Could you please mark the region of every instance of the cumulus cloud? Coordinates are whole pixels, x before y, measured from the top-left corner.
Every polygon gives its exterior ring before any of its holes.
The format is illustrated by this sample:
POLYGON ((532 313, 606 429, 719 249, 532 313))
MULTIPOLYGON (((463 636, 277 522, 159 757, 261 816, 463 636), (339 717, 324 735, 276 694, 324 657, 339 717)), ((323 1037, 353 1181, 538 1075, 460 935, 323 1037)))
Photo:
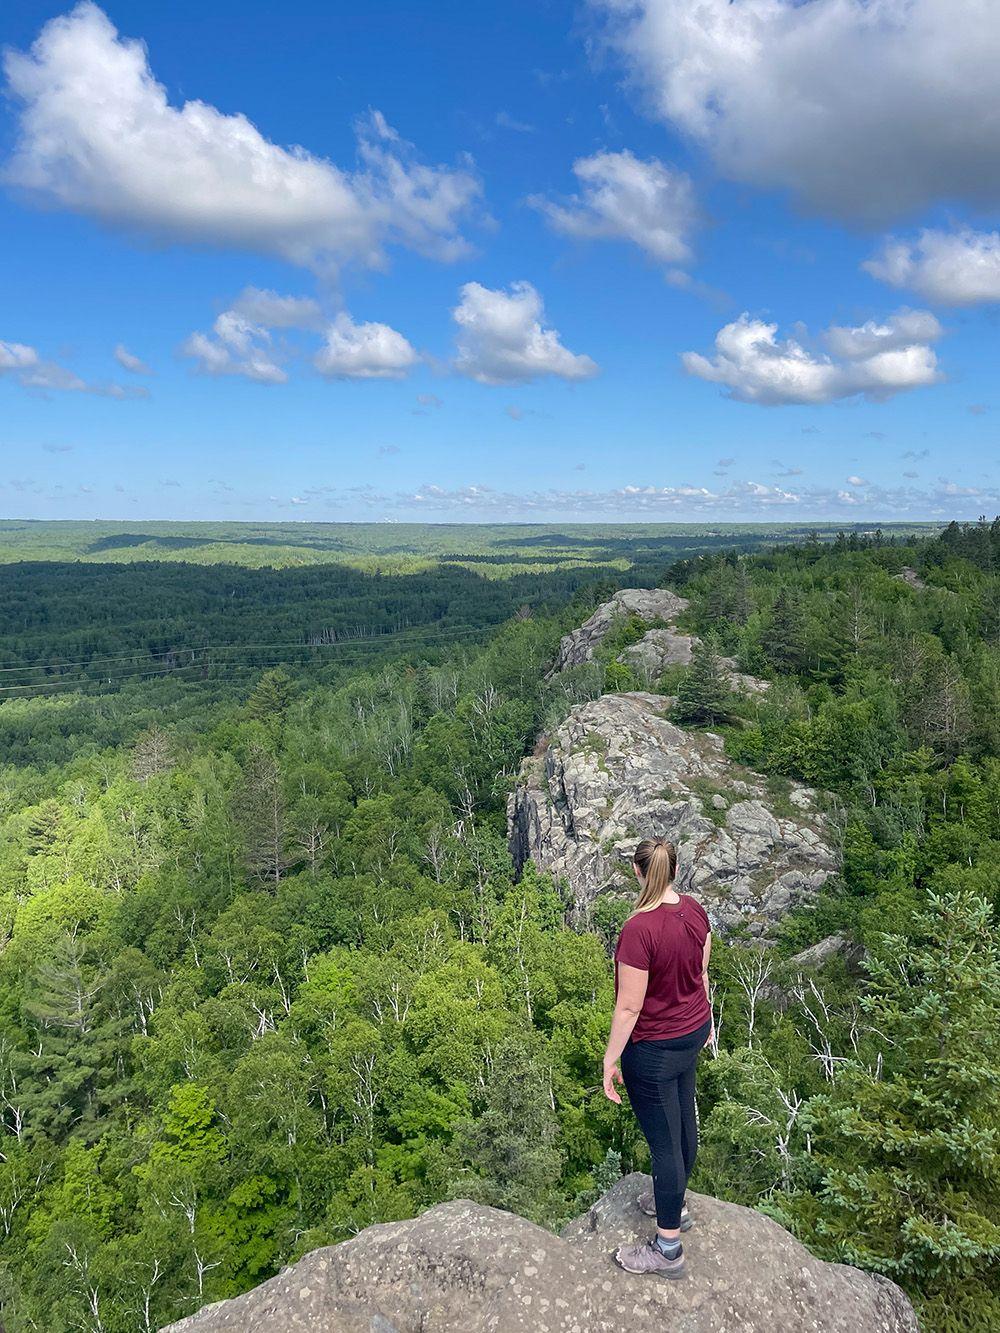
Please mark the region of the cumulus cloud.
POLYGON ((641 160, 628 151, 599 153, 576 161, 572 168, 580 184, 580 193, 564 203, 556 203, 535 195, 528 201, 542 212, 555 230, 577 238, 619 240, 633 243, 659 263, 684 264, 693 256, 688 238, 699 220, 691 178, 656 159, 641 160))
POLYGON ((927 300, 947 305, 968 306, 979 303, 1000 301, 1000 232, 978 232, 967 227, 949 232, 926 228, 913 240, 889 238, 884 243, 880 253, 861 266, 878 279, 898 288, 915 291, 927 300))
POLYGON ((327 268, 349 260, 368 265, 382 264, 385 244, 399 243, 442 259, 454 258, 468 249, 458 227, 481 193, 478 178, 467 163, 456 169, 424 166, 376 111, 359 128, 360 167, 348 172, 300 147, 284 148, 270 141, 242 114, 226 114, 198 99, 174 107, 152 72, 142 42, 121 38, 103 11, 88 0, 43 27, 29 53, 8 51, 4 61, 9 93, 20 109, 16 146, 4 172, 5 180, 44 201, 160 239, 240 248, 276 255, 299 264, 327 268))
POLYGON ((231 309, 222 312, 215 321, 211 333, 195 332, 186 339, 181 348, 183 354, 195 360, 200 371, 209 376, 241 376, 259 383, 272 385, 286 383, 288 375, 276 358, 270 332, 231 309))
POLYGON ((760 186, 787 189, 810 210, 875 223, 910 213, 932 201, 961 199, 985 207, 1000 203, 1000 81, 1000 24, 983 0, 701 0, 589 0, 605 21, 607 41, 620 53, 653 112, 705 147, 725 175, 760 186))
POLYGON ((786 488, 753 480, 735 481, 720 489, 696 485, 631 484, 605 490, 578 488, 515 491, 503 490, 483 484, 449 485, 426 483, 412 491, 386 492, 370 487, 353 488, 351 502, 382 511, 435 514, 462 513, 471 517, 522 520, 574 516, 583 520, 638 518, 650 522, 658 517, 743 521, 783 514, 785 521, 834 520, 843 517, 877 524, 888 519, 973 517, 1000 504, 998 487, 962 487, 942 476, 934 487, 920 490, 908 485, 885 487, 869 484, 863 492, 824 486, 786 488))
POLYGON ((181 346, 181 353, 195 360, 201 373, 213 376, 240 376, 264 384, 284 384, 289 377, 284 363, 307 350, 301 340, 274 337, 275 331, 287 333, 296 330, 323 334, 323 344, 311 357, 313 365, 326 377, 348 379, 401 378, 420 360, 417 353, 403 336, 383 323, 356 323, 343 311, 331 322, 325 320, 318 304, 310 298, 294 297, 249 287, 216 318, 210 332, 193 332, 181 346))
POLYGON ((718 331, 712 358, 691 351, 682 355, 683 366, 689 374, 727 387, 732 398, 765 405, 820 404, 859 395, 878 401, 903 390, 932 384, 942 379, 931 342, 942 334, 939 323, 927 312, 903 310, 879 324, 873 321, 854 328, 832 326, 823 336, 829 351, 811 350, 795 338, 777 339, 778 326, 744 314, 718 331))
POLYGON ((127 371, 134 374, 147 376, 153 373, 151 369, 146 362, 126 349, 120 342, 114 349, 114 356, 119 365, 127 371))
POLYGON ((542 376, 553 376, 570 380, 585 379, 597 373, 598 367, 589 356, 573 353, 563 346, 558 331, 543 326, 544 312, 541 296, 529 282, 514 282, 508 291, 489 289, 476 282, 467 283, 460 290, 460 303, 452 314, 458 326, 456 368, 461 373, 486 384, 508 384, 529 381, 542 376))
POLYGON ((321 374, 334 378, 381 379, 400 379, 419 362, 419 355, 404 336, 385 324, 372 322, 356 324, 346 312, 342 312, 326 331, 324 346, 313 360, 321 374))

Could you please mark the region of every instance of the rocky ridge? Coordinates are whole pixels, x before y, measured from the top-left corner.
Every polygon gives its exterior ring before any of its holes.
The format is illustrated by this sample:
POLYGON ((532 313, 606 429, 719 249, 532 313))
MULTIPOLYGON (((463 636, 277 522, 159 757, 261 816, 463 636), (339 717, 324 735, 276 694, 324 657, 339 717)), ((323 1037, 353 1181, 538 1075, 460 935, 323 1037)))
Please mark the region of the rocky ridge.
MULTIPOLYGON (((631 614, 655 623, 639 641, 623 650, 617 660, 632 666, 647 685, 653 685, 668 666, 689 664, 699 638, 675 629, 674 620, 690 603, 668 589, 621 589, 607 602, 601 604, 579 628, 562 637, 555 662, 548 673, 549 679, 568 667, 580 665, 592 659, 597 649, 617 622, 631 614)), ((735 659, 722 657, 721 662, 733 690, 759 695, 768 689, 769 682, 741 672, 735 659)))
POLYGON ((169 1327, 164 1333, 463 1333, 621 1333, 643 1327, 667 1327, 687 1333, 919 1333, 916 1318, 904 1293, 887 1279, 815 1259, 782 1226, 750 1209, 695 1194, 688 1196, 696 1225, 685 1238, 689 1277, 680 1283, 633 1277, 618 1269, 609 1255, 620 1244, 648 1238, 652 1229, 635 1204, 650 1180, 636 1174, 623 1179, 559 1236, 517 1216, 462 1200, 437 1206, 409 1221, 371 1226, 344 1243, 315 1251, 251 1293, 209 1307, 169 1327))
POLYGON ((636 843, 653 833, 669 837, 679 848, 678 886, 699 896, 717 929, 728 930, 743 922, 753 934, 762 934, 789 909, 814 895, 838 865, 815 791, 793 783, 777 797, 764 778, 728 759, 717 734, 681 729, 666 717, 672 701, 664 696, 638 692, 609 695, 575 706, 538 755, 526 760, 508 804, 509 842, 518 870, 529 860, 567 884, 576 921, 583 922, 601 893, 633 891, 629 868, 636 843))
MULTIPOLYGON (((580 665, 592 658, 595 651, 617 621, 631 615, 636 615, 647 621, 671 622, 689 604, 685 599, 666 589, 621 589, 606 602, 601 604, 579 628, 562 637, 555 661, 549 673, 550 677, 569 667, 580 665)), ((689 646, 687 660, 691 660, 689 646)))
MULTIPOLYGON (((534 755, 525 761, 508 803, 509 846, 518 871, 530 860, 566 884, 575 921, 585 923, 599 894, 632 892, 630 862, 637 842, 653 833, 667 836, 679 846, 679 887, 700 896, 716 928, 725 931, 744 923, 753 935, 764 936, 788 910, 812 898, 839 864, 818 793, 797 783, 773 783, 728 759, 718 735, 680 728, 669 720, 670 697, 640 691, 607 695, 575 706, 551 736, 541 738, 534 755)), ((688 604, 669 590, 625 589, 598 608, 579 629, 563 637, 553 671, 588 661, 623 613, 669 621, 688 604)), ((656 677, 669 662, 690 662, 693 639, 668 624, 652 629, 621 656, 642 663, 656 677)), ((768 683, 735 673, 735 663, 728 663, 743 688, 759 691, 768 683)))

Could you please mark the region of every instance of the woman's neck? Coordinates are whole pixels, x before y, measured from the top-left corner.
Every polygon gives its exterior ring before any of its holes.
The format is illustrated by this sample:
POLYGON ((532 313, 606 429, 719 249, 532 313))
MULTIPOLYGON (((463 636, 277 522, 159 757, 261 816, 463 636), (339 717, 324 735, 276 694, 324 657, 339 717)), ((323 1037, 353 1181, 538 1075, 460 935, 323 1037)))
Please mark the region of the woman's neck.
POLYGON ((675 905, 680 902, 680 894, 671 886, 663 891, 657 901, 639 909, 641 911, 652 911, 665 904, 670 905, 675 905))

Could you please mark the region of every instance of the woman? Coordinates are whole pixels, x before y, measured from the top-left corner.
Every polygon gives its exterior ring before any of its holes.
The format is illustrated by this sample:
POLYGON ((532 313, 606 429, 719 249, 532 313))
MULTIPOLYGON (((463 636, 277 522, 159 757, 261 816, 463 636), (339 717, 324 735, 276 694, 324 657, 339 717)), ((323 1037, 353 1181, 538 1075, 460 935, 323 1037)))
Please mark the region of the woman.
POLYGON ((650 1150, 654 1190, 638 1201, 643 1211, 656 1217, 657 1231, 650 1243, 620 1246, 614 1258, 626 1271, 672 1278, 684 1277, 684 1258, 679 1233, 692 1225, 683 1200, 696 1155, 695 1073, 698 1056, 713 1032, 707 972, 711 946, 710 920, 696 900, 673 890, 678 855, 673 844, 662 838, 641 841, 634 855, 634 870, 641 887, 635 910, 623 926, 616 951, 616 1003, 604 1063, 604 1090, 610 1101, 622 1103, 614 1082, 623 1083, 650 1150))

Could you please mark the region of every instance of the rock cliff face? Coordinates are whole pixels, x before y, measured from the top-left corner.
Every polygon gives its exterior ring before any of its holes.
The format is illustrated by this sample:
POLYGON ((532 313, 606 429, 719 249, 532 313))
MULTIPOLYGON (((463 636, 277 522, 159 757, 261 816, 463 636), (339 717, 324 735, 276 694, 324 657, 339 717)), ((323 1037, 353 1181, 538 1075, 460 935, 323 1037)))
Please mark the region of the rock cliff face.
MULTIPOLYGON (((667 717, 672 701, 663 695, 637 692, 609 695, 576 706, 552 736, 541 740, 534 756, 526 760, 508 804, 509 846, 519 872, 529 859, 567 884, 575 920, 584 923, 598 894, 635 891, 629 865, 635 846, 644 837, 660 833, 679 845, 679 887, 699 895, 718 930, 744 923, 754 935, 763 935, 786 911, 813 896, 838 865, 816 792, 792 782, 776 787, 726 758, 719 736, 677 728, 667 717)), ((618 619, 630 613, 661 622, 620 655, 652 684, 670 664, 689 664, 698 638, 679 632, 672 621, 689 603, 666 589, 624 589, 599 607, 580 628, 563 637, 551 675, 589 660, 618 619)), ((750 694, 766 691, 769 683, 739 672, 735 661, 723 659, 733 688, 750 694)))
POLYGON ((603 892, 635 892, 629 864, 638 841, 649 835, 665 835, 679 846, 679 888, 699 896, 717 929, 727 930, 743 921, 753 934, 762 934, 789 909, 814 895, 838 864, 813 790, 792 783, 776 797, 763 778, 727 759, 718 735, 681 729, 664 716, 672 701, 664 696, 638 692, 608 695, 574 707, 540 754, 526 760, 508 805, 510 848, 518 870, 529 860, 567 883, 577 921, 585 921, 596 897, 603 892))
POLYGON ((618 619, 634 614, 647 621, 672 621, 688 604, 686 600, 666 589, 622 589, 607 602, 601 604, 584 624, 562 638, 556 659, 549 675, 554 674, 568 667, 579 665, 591 659, 596 649, 618 619))
POLYGON ((886 1279, 815 1259, 778 1224, 749 1209, 697 1195, 688 1195, 696 1226, 685 1238, 689 1277, 674 1283, 628 1275, 617 1268, 609 1255, 619 1244, 650 1236, 651 1227, 634 1202, 650 1178, 627 1176, 560 1237, 511 1214, 461 1201, 440 1205, 411 1221, 370 1227, 351 1240, 315 1252, 245 1296, 209 1307, 163 1333, 613 1333, 649 1328, 670 1328, 690 1333, 920 1333, 913 1310, 902 1291, 886 1279))

